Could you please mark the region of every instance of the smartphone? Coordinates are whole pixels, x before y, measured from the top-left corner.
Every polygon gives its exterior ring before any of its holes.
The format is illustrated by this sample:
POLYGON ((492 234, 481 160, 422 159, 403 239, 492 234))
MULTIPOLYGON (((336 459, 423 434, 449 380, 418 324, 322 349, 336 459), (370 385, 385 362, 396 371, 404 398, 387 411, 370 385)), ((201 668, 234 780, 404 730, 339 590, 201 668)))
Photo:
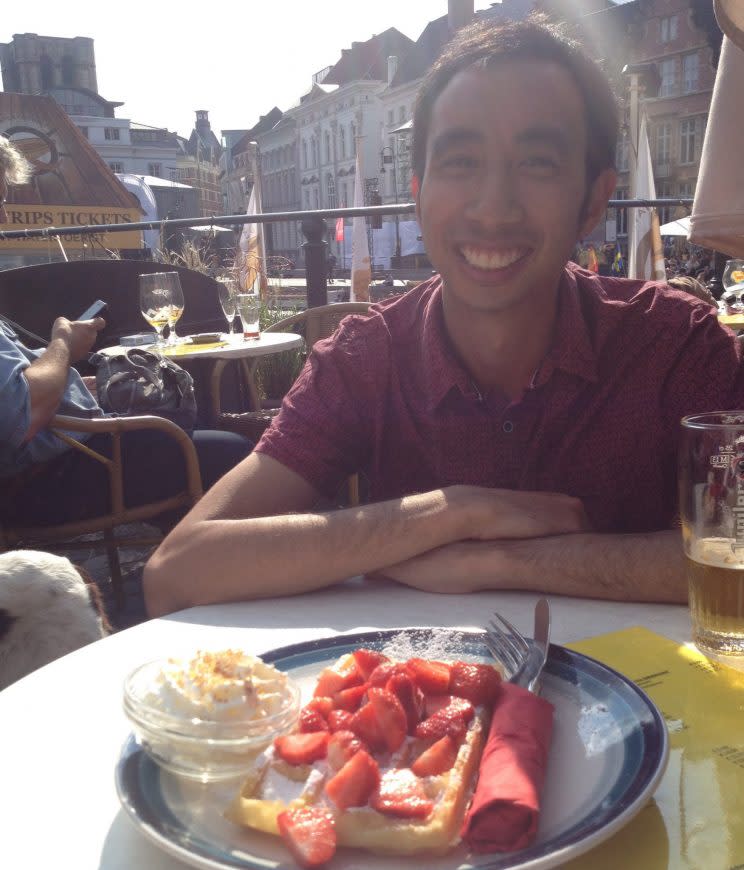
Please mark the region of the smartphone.
POLYGON ((98 299, 78 317, 78 321, 90 320, 104 312, 107 307, 107 303, 105 301, 98 299))

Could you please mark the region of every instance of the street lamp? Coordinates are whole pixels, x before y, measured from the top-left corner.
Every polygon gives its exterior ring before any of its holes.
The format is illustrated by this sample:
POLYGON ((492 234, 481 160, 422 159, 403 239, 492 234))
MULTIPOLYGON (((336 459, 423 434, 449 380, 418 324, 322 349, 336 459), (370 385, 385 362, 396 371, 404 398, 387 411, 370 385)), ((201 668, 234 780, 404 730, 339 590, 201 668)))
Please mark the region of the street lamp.
MULTIPOLYGON (((381 150, 381 163, 380 172, 383 176, 387 173, 386 165, 392 166, 393 190, 394 202, 398 204, 398 191, 397 164, 395 150, 392 146, 383 146, 381 150)), ((395 227, 396 239, 395 250, 396 266, 400 269, 400 261, 401 251, 399 227, 399 217, 396 213, 395 218, 395 227)))

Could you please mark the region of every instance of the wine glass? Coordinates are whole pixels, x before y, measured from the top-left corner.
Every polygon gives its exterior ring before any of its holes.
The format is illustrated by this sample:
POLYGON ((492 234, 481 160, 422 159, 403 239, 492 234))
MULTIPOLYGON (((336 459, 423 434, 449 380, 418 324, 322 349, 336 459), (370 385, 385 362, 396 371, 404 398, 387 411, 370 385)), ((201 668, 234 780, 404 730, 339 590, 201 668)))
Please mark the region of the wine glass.
POLYGON ((234 320, 236 312, 236 305, 238 289, 238 285, 237 281, 234 277, 227 275, 216 277, 216 279, 219 285, 218 290, 220 304, 228 324, 228 335, 234 335, 234 320))
POLYGON ((169 335, 167 343, 168 346, 173 346, 180 343, 175 330, 176 324, 183 314, 185 304, 179 276, 176 272, 161 273, 164 280, 164 286, 168 287, 171 299, 168 319, 169 327, 169 335))
MULTIPOLYGON (((147 323, 157 331, 156 347, 166 347, 166 343, 163 333, 165 326, 169 324, 171 317, 171 309, 174 303, 172 292, 173 284, 167 276, 176 273, 147 273, 139 276, 140 308, 143 316, 147 323)), ((183 307, 183 298, 181 294, 181 311, 183 307)))
POLYGON ((744 310, 744 259, 730 259, 726 261, 724 272, 722 276, 722 283, 729 297, 733 295, 736 301, 732 306, 732 310, 737 311, 744 310))

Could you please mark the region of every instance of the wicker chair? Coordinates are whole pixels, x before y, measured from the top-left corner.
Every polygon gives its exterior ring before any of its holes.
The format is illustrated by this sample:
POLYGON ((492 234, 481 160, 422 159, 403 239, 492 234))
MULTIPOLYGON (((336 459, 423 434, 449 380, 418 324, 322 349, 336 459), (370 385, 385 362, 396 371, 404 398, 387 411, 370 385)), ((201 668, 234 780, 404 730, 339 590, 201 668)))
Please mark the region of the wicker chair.
MULTIPOLYGON (((10 524, 0 525, 0 551, 42 543, 54 543, 55 549, 79 549, 81 544, 69 540, 83 535, 101 533, 108 558, 114 595, 120 609, 124 604, 124 592, 118 550, 119 545, 144 546, 157 544, 161 537, 117 537, 116 528, 121 525, 150 519, 166 511, 190 507, 198 501, 202 494, 201 477, 195 447, 188 434, 170 420, 153 416, 84 419, 57 415, 49 425, 57 435, 73 449, 80 450, 105 466, 109 477, 110 499, 110 511, 102 515, 79 521, 73 521, 53 526, 23 527, 10 524), (125 507, 123 497, 123 464, 121 452, 121 433, 141 429, 161 430, 174 439, 174 449, 182 450, 186 469, 186 486, 184 490, 165 499, 132 508, 125 507), (112 439, 112 459, 102 455, 64 432, 78 432, 92 434, 109 434, 112 439)), ((21 485, 22 477, 4 481, 5 486, 21 485)))
MULTIPOLYGON (((306 356, 317 341, 333 334, 343 318, 350 314, 369 314, 369 302, 348 302, 331 304, 307 309, 278 321, 265 329, 265 332, 295 331, 304 335, 306 356)), ((260 409, 243 413, 216 413, 216 428, 241 433, 256 443, 280 410, 276 409, 260 409)), ((359 481, 356 473, 347 482, 347 497, 350 504, 355 505, 359 503, 359 481)), ((218 359, 213 374, 213 395, 219 396, 219 379, 227 361, 218 359)), ((250 375, 253 379, 259 359, 250 361, 250 375)))

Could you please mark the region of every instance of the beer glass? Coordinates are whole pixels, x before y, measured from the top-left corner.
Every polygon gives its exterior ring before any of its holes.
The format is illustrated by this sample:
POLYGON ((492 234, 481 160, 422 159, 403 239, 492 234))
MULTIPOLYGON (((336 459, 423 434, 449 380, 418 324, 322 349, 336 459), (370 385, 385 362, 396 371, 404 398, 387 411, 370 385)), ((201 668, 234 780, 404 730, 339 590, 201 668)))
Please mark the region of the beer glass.
POLYGON ((234 334, 234 320, 236 312, 236 308, 238 284, 235 278, 226 275, 215 278, 219 285, 219 301, 228 325, 228 335, 234 334))
POLYGON ((237 299, 237 309, 242 322, 244 339, 249 340, 254 340, 260 338, 259 318, 260 310, 260 296, 257 294, 238 294, 237 299))
POLYGON ((702 653, 744 669, 744 411, 728 411, 689 416, 683 419, 679 463, 680 509, 684 551, 686 557, 693 640, 702 653))

